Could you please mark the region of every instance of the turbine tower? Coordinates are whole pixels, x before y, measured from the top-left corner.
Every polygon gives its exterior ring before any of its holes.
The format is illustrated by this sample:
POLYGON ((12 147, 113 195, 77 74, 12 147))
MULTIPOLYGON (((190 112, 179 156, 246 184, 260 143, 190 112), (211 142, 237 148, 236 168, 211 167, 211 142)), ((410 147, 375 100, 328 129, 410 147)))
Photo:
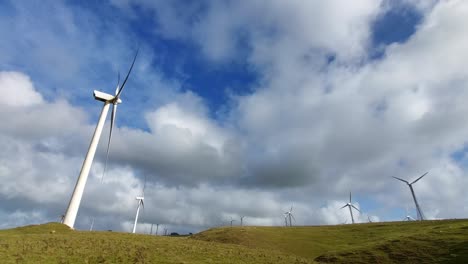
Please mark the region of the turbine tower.
POLYGON ((144 208, 144 201, 143 203, 144 197, 144 192, 146 185, 146 176, 145 179, 143 187, 142 196, 138 196, 135 198, 138 202, 138 204, 135 219, 132 233, 134 233, 136 232, 136 228, 138 220, 139 212, 141 207, 144 208))
MULTIPOLYGON (((63 223, 71 228, 73 228, 79 208, 89 173, 104 125, 110 105, 113 105, 111 120, 109 140, 108 143, 107 156, 108 156, 113 127, 115 119, 117 104, 121 103, 120 96, 131 72, 138 54, 138 51, 137 51, 126 77, 121 86, 119 86, 119 81, 116 88, 115 95, 112 95, 94 90, 94 97, 95 99, 104 103, 101 113, 85 158, 77 181, 64 218, 63 223)), ((107 164, 107 157, 106 162, 107 164)))
POLYGON ((234 221, 237 221, 233 219, 232 218, 231 216, 230 225, 232 227, 234 221))
POLYGON ((425 175, 429 173, 427 172, 412 182, 410 183, 407 181, 397 177, 391 176, 394 178, 403 182, 407 184, 410 189, 415 205, 416 209, 417 215, 418 220, 422 220, 421 221, 425 219, 424 215, 422 211, 416 198, 414 190, 412 185, 418 181, 425 176, 425 175))
POLYGON ((352 224, 354 224, 355 223, 353 215, 352 208, 353 208, 359 212, 360 212, 360 210, 352 204, 351 191, 350 193, 349 202, 339 209, 342 209, 346 207, 350 208, 349 209, 350 214, 351 216, 352 224))
POLYGON ((290 209, 290 210, 284 213, 286 222, 286 226, 288 226, 288 218, 289 220, 289 225, 291 228, 292 224, 291 218, 295 220, 295 219, 292 213, 293 207, 292 205, 290 209))
POLYGON ((240 219, 240 225, 243 226, 243 220, 245 216, 241 216, 240 219))

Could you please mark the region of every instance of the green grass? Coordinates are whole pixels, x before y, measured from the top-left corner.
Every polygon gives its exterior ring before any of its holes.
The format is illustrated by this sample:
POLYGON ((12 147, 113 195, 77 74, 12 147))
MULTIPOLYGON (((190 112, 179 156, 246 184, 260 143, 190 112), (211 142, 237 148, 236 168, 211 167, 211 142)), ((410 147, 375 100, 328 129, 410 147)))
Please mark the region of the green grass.
POLYGON ((287 227, 228 227, 211 229, 190 237, 165 237, 112 232, 92 232, 71 230, 64 225, 55 223, 23 227, 0 231, 0 263, 317 263, 468 263, 468 220, 445 220, 440 221, 377 223, 333 226, 287 227))
POLYGON ((196 235, 192 238, 206 241, 244 245, 249 248, 267 249, 271 251, 297 255, 318 262, 355 263, 468 263, 468 220, 446 220, 442 221, 402 222, 358 224, 354 225, 298 227, 244 227, 211 229, 196 235))
POLYGON ((239 245, 232 245, 196 240, 185 237, 169 237, 142 235, 112 232, 99 232, 73 231, 64 225, 56 223, 50 223, 42 225, 30 226, 0 231, 0 263, 309 263, 304 259, 297 256, 273 252, 261 249, 249 249, 239 245))

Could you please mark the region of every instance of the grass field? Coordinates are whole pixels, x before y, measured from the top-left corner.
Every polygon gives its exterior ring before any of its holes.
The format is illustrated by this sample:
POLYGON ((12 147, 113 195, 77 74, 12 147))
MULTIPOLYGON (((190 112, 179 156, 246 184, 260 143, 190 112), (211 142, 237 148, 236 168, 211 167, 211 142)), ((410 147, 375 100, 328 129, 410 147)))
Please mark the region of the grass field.
POLYGON ((23 227, 0 231, 0 263, 7 263, 317 263, 468 263, 468 220, 445 220, 438 221, 377 223, 331 226, 283 227, 228 227, 211 229, 189 237, 165 237, 112 232, 73 231, 63 225, 55 223, 23 227))

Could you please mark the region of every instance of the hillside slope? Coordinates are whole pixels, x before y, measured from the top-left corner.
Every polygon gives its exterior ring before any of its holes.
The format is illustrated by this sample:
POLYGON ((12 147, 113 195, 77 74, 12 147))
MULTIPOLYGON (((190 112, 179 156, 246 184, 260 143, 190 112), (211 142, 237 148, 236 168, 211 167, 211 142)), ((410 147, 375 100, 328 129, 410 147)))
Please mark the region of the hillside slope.
POLYGON ((67 226, 56 223, 29 226, 6 230, 0 230, 0 263, 312 263, 316 262, 323 263, 468 263, 468 220, 445 220, 438 221, 377 223, 333 226, 281 227, 228 227, 211 229, 190 237, 167 237, 111 232, 91 232, 70 230, 67 226))
POLYGON ((211 229, 193 236, 192 239, 222 243, 243 245, 249 248, 265 249, 300 256, 317 262, 344 263, 468 263, 468 220, 444 220, 442 221, 407 222, 370 223, 364 224, 328 226, 288 227, 232 227, 211 229))
POLYGON ((0 263, 142 263, 310 263, 309 261, 297 256, 261 249, 249 249, 239 245, 232 245, 188 239, 183 237, 168 237, 109 232, 91 232, 70 230, 67 226, 56 223, 30 226, 0 231, 0 263))

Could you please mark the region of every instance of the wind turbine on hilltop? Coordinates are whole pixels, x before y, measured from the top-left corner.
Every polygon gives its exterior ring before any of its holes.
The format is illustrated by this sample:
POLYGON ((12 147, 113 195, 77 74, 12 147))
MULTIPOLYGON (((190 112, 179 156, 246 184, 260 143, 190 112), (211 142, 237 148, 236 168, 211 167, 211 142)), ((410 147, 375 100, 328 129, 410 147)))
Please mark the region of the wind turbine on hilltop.
POLYGON ((415 205, 416 209, 417 215, 418 220, 424 220, 424 215, 417 201, 414 190, 412 185, 418 181, 425 176, 425 175, 429 173, 427 172, 412 182, 410 183, 407 181, 397 177, 391 176, 394 178, 403 182, 407 184, 410 189, 415 205))
POLYGON ((87 153, 85 158, 77 181, 72 195, 64 218, 63 223, 69 227, 73 228, 79 208, 89 173, 95 154, 108 112, 111 104, 113 105, 111 120, 110 131, 107 151, 106 164, 107 167, 107 159, 109 152, 109 148, 111 140, 112 132, 116 114, 117 104, 121 103, 120 96, 123 89, 133 68, 136 59, 139 51, 137 51, 126 77, 120 87, 119 84, 120 80, 119 80, 116 88, 115 95, 112 95, 94 90, 94 97, 95 99, 104 103, 102 110, 87 153))
POLYGON ((233 222, 237 221, 233 219, 232 218, 231 216, 230 225, 232 228, 233 222))
POLYGON ((352 207, 353 208, 359 212, 360 212, 360 210, 352 204, 351 192, 350 191, 349 202, 339 209, 342 209, 346 207, 350 208, 349 209, 350 215, 351 215, 351 219, 353 224, 355 223, 352 211, 352 207))
POLYGON ((243 226, 243 220, 245 216, 241 216, 240 219, 240 225, 243 226))
POLYGON ((158 231, 159 227, 160 224, 156 224, 156 230, 155 235, 158 235, 158 231))
POLYGON ((414 221, 415 219, 409 215, 408 208, 406 208, 406 217, 402 220, 405 221, 414 221))
POLYGON ((284 213, 286 222, 286 226, 288 226, 288 218, 289 220, 289 225, 291 228, 292 224, 291 218, 295 220, 295 219, 292 213, 293 207, 292 205, 290 209, 290 210, 284 213))
POLYGON ((144 201, 143 203, 144 197, 144 193, 146 185, 146 176, 145 179, 143 187, 142 196, 138 196, 135 198, 138 202, 138 204, 135 219, 132 233, 135 233, 136 231, 136 227, 137 225, 140 208, 144 208, 144 201))

